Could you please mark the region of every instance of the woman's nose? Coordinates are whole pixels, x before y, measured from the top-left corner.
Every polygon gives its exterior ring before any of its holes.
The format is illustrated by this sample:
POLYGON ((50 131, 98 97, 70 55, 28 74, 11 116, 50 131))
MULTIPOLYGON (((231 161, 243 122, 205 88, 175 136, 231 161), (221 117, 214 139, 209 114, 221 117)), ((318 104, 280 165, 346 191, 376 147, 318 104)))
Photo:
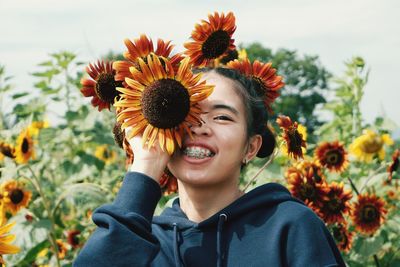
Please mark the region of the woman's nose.
POLYGON ((196 125, 192 125, 190 129, 191 129, 192 134, 197 135, 210 135, 211 133, 211 129, 207 123, 203 120, 198 124, 196 125))

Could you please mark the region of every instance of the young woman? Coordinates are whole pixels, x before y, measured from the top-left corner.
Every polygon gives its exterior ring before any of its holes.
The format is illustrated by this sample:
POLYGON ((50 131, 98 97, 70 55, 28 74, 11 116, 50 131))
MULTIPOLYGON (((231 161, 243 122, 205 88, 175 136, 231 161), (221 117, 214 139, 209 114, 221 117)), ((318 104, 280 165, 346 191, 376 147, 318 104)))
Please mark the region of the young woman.
POLYGON ((93 219, 98 227, 78 256, 74 266, 218 266, 308 266, 345 266, 333 239, 321 220, 306 206, 292 197, 285 187, 274 183, 265 184, 245 194, 239 190, 239 179, 241 168, 256 156, 265 157, 271 154, 275 142, 266 125, 268 117, 265 107, 257 94, 256 85, 233 70, 218 68, 204 71, 203 78, 215 86, 213 93, 200 104, 203 111, 201 125, 192 125, 191 129, 194 139, 184 138, 182 149, 175 152, 171 157, 157 146, 149 150, 143 150, 140 137, 135 137, 129 142, 135 152, 135 161, 126 175, 122 186, 114 202, 101 207, 94 212, 93 219), (179 198, 174 201, 172 208, 168 208, 159 216, 152 217, 161 195, 158 180, 166 166, 178 180, 179 198))

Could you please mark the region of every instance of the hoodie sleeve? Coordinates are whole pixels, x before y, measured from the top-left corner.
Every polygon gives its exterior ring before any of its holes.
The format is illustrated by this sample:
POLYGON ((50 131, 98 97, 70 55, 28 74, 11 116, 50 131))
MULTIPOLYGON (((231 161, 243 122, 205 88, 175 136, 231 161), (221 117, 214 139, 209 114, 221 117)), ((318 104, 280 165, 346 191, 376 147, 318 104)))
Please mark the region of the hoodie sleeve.
POLYGON ((100 207, 94 212, 92 218, 94 222, 98 227, 91 236, 79 254, 73 266, 77 267, 104 266, 149 266, 151 261, 155 258, 159 250, 159 241, 151 234, 151 221, 157 204, 161 196, 161 192, 160 187, 157 182, 144 174, 133 172, 128 172, 125 177, 121 188, 116 198, 112 204, 107 204, 100 207))
POLYGON ((312 211, 307 208, 305 208, 299 218, 293 222, 291 224, 288 229, 286 244, 286 252, 287 266, 294 267, 344 267, 346 266, 336 245, 330 233, 324 224, 312 211))

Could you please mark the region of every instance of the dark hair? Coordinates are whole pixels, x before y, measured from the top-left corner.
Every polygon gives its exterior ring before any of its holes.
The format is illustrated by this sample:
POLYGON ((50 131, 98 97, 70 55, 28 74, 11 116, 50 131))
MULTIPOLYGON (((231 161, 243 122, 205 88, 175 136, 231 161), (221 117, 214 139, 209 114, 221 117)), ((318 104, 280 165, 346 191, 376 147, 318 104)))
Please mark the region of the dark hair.
POLYGON ((210 72, 214 71, 218 74, 237 82, 239 86, 235 87, 238 94, 242 97, 245 108, 247 125, 247 132, 248 138, 257 134, 262 135, 262 145, 256 157, 264 158, 271 155, 275 147, 276 142, 273 134, 267 125, 268 121, 268 111, 264 105, 263 96, 264 90, 261 89, 259 83, 252 79, 247 78, 238 71, 233 69, 219 67, 217 68, 203 68, 194 70, 194 72, 210 72))

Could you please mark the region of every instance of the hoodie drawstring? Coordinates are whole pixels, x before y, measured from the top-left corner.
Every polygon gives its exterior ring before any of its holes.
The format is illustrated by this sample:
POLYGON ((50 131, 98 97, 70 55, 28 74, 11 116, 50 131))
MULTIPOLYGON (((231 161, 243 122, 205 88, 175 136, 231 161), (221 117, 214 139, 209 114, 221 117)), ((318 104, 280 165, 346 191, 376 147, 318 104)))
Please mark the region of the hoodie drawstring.
POLYGON ((180 267, 181 265, 181 263, 179 257, 178 239, 178 227, 176 223, 173 223, 174 239, 174 248, 173 246, 174 251, 174 255, 175 265, 176 267, 180 267))
POLYGON ((227 219, 227 215, 223 213, 222 212, 219 216, 217 232, 217 267, 222 267, 222 262, 223 258, 222 251, 222 235, 223 225, 224 223, 227 219))

